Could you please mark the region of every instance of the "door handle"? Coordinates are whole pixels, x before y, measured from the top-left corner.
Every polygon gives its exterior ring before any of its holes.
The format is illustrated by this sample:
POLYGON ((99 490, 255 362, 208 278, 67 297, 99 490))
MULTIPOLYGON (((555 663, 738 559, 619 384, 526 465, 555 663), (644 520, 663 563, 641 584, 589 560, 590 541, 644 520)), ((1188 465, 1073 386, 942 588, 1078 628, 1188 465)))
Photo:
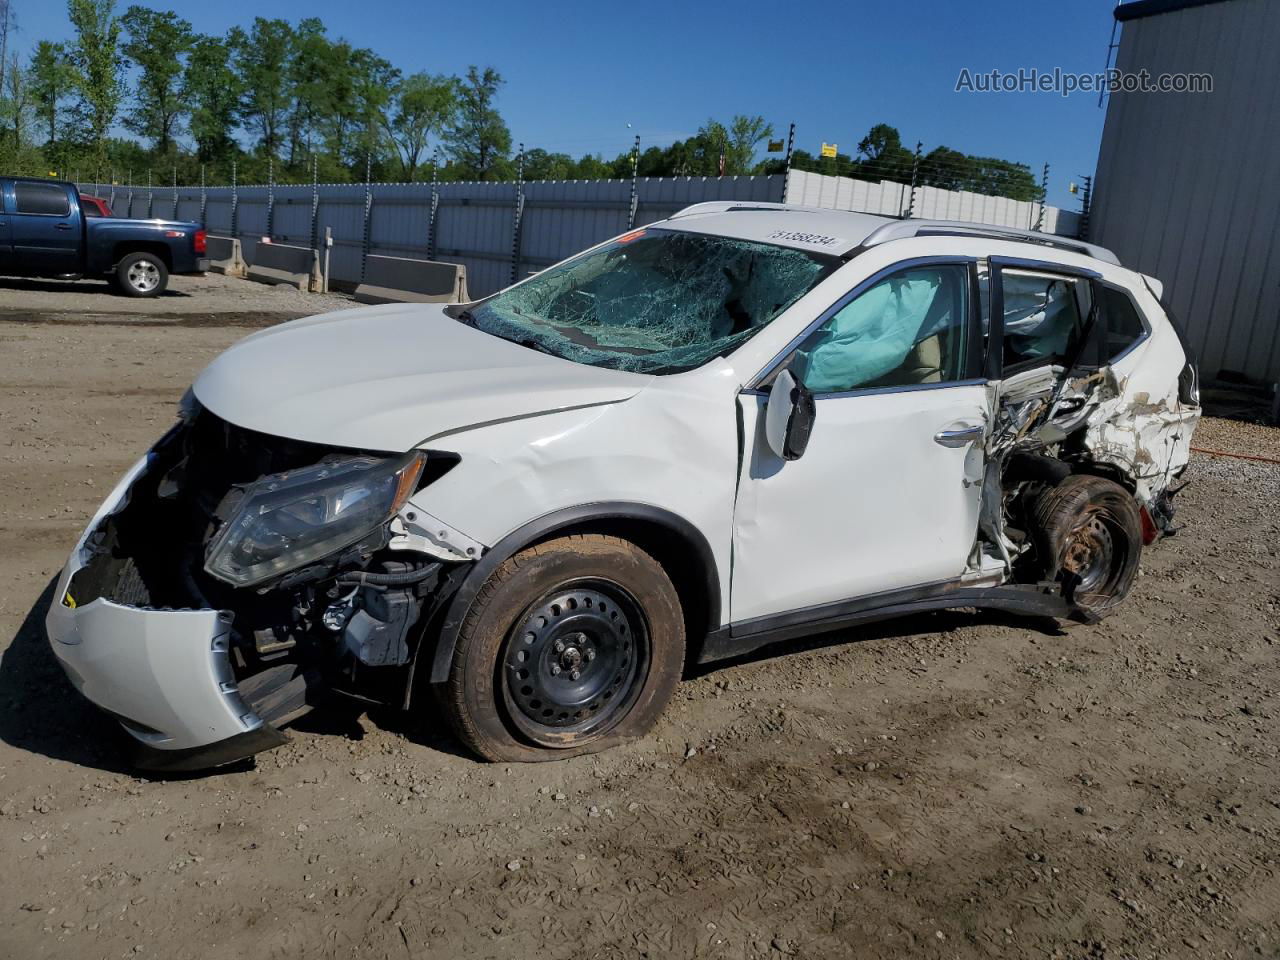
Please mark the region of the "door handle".
POLYGON ((59 223, 55 225, 55 229, 66 231, 67 230, 71 230, 72 226, 69 224, 63 223, 59 223))
POLYGON ((985 428, 982 424, 960 428, 943 430, 935 434, 934 438, 935 442, 945 447, 954 448, 963 447, 969 443, 979 439, 984 435, 985 428))

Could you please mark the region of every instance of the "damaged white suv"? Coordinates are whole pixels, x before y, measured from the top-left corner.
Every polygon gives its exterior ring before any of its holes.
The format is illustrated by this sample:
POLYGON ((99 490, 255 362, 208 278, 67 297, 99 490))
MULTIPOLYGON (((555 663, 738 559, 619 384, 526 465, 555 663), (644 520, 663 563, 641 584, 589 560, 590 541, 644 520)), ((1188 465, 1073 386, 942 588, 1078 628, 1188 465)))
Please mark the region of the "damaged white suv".
POLYGON ((198 377, 171 431, 127 474, 90 523, 62 574, 47 622, 52 647, 77 689, 123 724, 151 768, 190 769, 236 760, 285 741, 280 729, 332 689, 416 710, 430 691, 465 745, 490 760, 548 760, 598 750, 648 731, 688 664, 737 656, 777 640, 922 610, 970 606, 1089 621, 1108 612, 1131 589, 1143 545, 1172 530, 1172 497, 1199 413, 1194 364, 1158 300, 1159 286, 1095 246, 1035 233, 762 204, 709 203, 615 238, 482 301, 456 306, 394 305, 337 312, 260 331, 227 350, 198 377))

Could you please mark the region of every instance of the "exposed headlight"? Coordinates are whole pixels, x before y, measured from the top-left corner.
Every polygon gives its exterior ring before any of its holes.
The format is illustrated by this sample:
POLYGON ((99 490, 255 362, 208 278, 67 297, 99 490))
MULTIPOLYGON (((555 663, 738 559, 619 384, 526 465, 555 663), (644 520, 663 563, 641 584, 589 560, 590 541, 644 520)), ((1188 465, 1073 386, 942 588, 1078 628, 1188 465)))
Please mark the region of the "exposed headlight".
POLYGON ((233 489, 229 495, 243 498, 207 549, 205 569, 209 574, 236 586, 249 586, 306 565, 355 544, 391 518, 414 491, 427 456, 416 451, 407 457, 388 459, 358 457, 267 476, 246 487, 233 489))

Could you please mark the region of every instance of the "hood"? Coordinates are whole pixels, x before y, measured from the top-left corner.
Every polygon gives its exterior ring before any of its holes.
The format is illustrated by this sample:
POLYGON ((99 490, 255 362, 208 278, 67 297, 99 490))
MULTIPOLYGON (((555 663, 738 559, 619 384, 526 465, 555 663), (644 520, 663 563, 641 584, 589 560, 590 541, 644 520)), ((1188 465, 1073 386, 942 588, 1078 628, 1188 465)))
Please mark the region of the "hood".
POLYGON ((327 445, 398 452, 473 426, 578 407, 622 401, 638 393, 653 377, 573 363, 491 336, 446 316, 441 305, 396 304, 346 310, 282 324, 253 334, 226 350, 199 375, 192 387, 197 400, 218 417, 253 431, 327 445))

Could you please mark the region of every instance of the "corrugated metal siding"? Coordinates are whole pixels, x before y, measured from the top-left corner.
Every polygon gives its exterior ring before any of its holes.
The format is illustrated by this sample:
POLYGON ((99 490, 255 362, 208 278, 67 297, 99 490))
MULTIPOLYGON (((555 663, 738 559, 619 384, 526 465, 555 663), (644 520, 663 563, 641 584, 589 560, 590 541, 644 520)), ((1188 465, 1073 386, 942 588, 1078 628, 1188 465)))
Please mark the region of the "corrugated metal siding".
MULTIPOLYGON (((515 277, 522 277, 626 230, 630 216, 631 183, 627 180, 537 181, 518 186, 513 183, 440 183, 434 239, 430 235, 431 184, 372 184, 368 237, 368 253, 425 258, 430 244, 437 259, 466 265, 469 291, 479 297, 507 286, 513 278, 515 207, 519 189, 524 197, 515 277)), ((648 178, 637 181, 636 226, 658 221, 693 203, 715 200, 778 202, 782 197, 783 176, 762 177, 648 178)), ((317 243, 323 243, 326 227, 332 231, 330 277, 352 285, 360 280, 365 244, 365 184, 327 184, 319 186, 315 219, 317 243)), ((900 184, 879 184, 794 172, 788 190, 789 202, 898 215, 904 207, 906 188, 900 184)), ((278 242, 309 244, 311 239, 313 189, 309 184, 273 187, 272 236, 278 242)), ((921 215, 928 209, 952 219, 1027 217, 1026 204, 1002 208, 991 198, 923 189, 916 197, 921 215)), ((236 233, 242 240, 245 256, 251 260, 257 239, 267 232, 268 187, 237 187, 236 233)), ((117 187, 115 209, 120 216, 147 217, 148 203, 158 218, 173 216, 172 188, 117 187)), ((232 188, 212 187, 205 190, 205 222, 211 232, 229 234, 232 230, 232 188)), ((180 187, 178 219, 199 220, 201 197, 200 187, 180 187)))
POLYGON ((1280 381, 1280 172, 1280 56, 1280 5, 1269 0, 1235 0, 1125 22, 1117 64, 1123 71, 1151 73, 1202 72, 1214 75, 1212 94, 1115 93, 1110 99, 1099 158, 1090 238, 1114 250, 1126 265, 1161 279, 1170 305, 1183 322, 1207 377, 1226 369, 1266 382, 1280 381))

